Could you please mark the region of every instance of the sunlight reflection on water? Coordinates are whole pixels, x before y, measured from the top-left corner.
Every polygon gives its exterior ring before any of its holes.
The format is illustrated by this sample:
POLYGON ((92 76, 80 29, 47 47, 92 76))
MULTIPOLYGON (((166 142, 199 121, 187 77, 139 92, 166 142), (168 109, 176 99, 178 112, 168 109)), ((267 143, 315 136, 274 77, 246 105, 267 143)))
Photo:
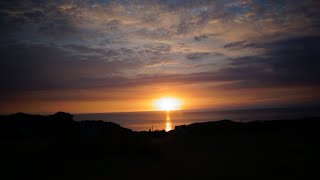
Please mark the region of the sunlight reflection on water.
POLYGON ((170 111, 168 111, 166 112, 166 116, 165 131, 167 131, 167 132, 171 130, 172 130, 172 126, 170 114, 170 111))

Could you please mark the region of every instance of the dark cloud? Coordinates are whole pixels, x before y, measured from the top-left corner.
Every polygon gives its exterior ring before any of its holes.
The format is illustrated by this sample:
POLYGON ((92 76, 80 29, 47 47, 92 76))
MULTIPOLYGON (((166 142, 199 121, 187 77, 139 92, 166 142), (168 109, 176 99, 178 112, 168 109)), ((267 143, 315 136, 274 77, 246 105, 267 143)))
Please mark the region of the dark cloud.
POLYGON ((23 13, 22 17, 24 17, 26 22, 29 21, 33 23, 39 23, 43 22, 46 18, 46 14, 39 10, 35 10, 33 11, 28 11, 23 13))
MULTIPOLYGON (((24 1, 18 1, 15 0, 11 1, 5 1, 0 3, 1 8, 0 19, 0 23, 7 26, 6 28, 15 29, 7 34, 18 33, 28 33, 38 37, 39 33, 43 35, 47 38, 63 38, 72 35, 78 31, 78 30, 73 23, 73 19, 77 17, 80 12, 75 4, 71 7, 67 9, 60 8, 66 4, 72 5, 72 1, 41 1, 34 0, 24 1)), ((77 6, 80 7, 80 2, 77 6)))
MULTIPOLYGON (((32 90, 45 90, 82 89, 115 87, 125 87, 163 83, 183 83, 220 82, 233 82, 233 88, 239 88, 283 86, 318 86, 320 83, 319 76, 320 60, 320 53, 319 48, 315 45, 319 42, 320 37, 302 37, 300 38, 288 39, 265 44, 257 45, 259 47, 265 47, 267 53, 263 56, 251 56, 232 59, 230 65, 222 68, 217 71, 187 74, 161 75, 151 75, 133 78, 129 78, 120 76, 112 76, 112 74, 127 68, 131 68, 143 65, 137 61, 129 62, 117 61, 109 62, 94 58, 87 60, 78 60, 79 57, 69 56, 67 52, 57 48, 37 46, 30 47, 24 45, 1 48, 1 57, 3 57, 1 69, 1 91, 17 91, 22 92, 32 90)), ((191 59, 198 58, 209 55, 209 53, 197 53, 190 55, 191 59)))
POLYGON ((43 35, 48 38, 56 38, 60 39, 62 38, 69 37, 69 38, 75 35, 75 33, 78 33, 78 29, 76 29, 72 23, 65 19, 59 19, 61 20, 56 20, 52 22, 46 22, 41 24, 38 29, 38 33, 42 34, 43 35))
POLYGON ((213 59, 219 57, 219 58, 224 57, 226 59, 228 59, 228 57, 224 54, 217 52, 198 52, 196 53, 191 53, 186 56, 187 59, 190 60, 202 60, 207 58, 211 58, 213 59))
POLYGON ((195 35, 194 40, 198 41, 201 41, 206 39, 209 37, 206 35, 201 35, 200 36, 196 36, 195 35))
POLYGON ((155 46, 151 45, 148 45, 140 48, 136 48, 136 52, 142 56, 159 56, 164 55, 170 52, 171 50, 171 46, 169 45, 164 44, 164 45, 155 46))
MULTIPOLYGON (((113 49, 107 49, 95 48, 91 48, 83 45, 71 44, 70 44, 62 46, 67 50, 70 50, 77 53, 77 54, 81 56, 82 55, 84 59, 86 59, 94 56, 91 55, 97 55, 98 59, 101 59, 112 60, 112 57, 127 57, 127 58, 135 54, 136 53, 134 50, 125 48, 113 49), (87 56, 90 55, 92 56, 87 56)), ((161 50, 161 46, 160 49, 158 46, 158 49, 154 49, 153 52, 153 53, 158 54, 162 52, 161 50)))
POLYGON ((92 48, 87 47, 82 45, 73 44, 70 44, 63 46, 67 49, 73 50, 81 53, 90 53, 105 54, 106 52, 105 50, 92 48))
POLYGON ((320 49, 316 44, 320 41, 320 36, 313 36, 311 37, 302 37, 286 39, 273 42, 256 44, 250 47, 262 48, 266 51, 264 55, 236 58, 232 60, 231 67, 221 70, 220 73, 236 77, 235 80, 239 80, 243 81, 243 87, 258 86, 271 86, 275 85, 280 86, 292 85, 301 86, 305 85, 312 86, 318 86, 320 83, 319 76, 320 60, 320 49))
POLYGON ((143 29, 139 29, 136 33, 141 36, 145 38, 152 39, 166 39, 171 37, 173 33, 168 30, 164 28, 159 28, 151 30, 146 28, 141 28, 143 29))
POLYGON ((247 41, 235 41, 237 42, 232 42, 225 45, 224 44, 224 48, 237 48, 244 47, 244 45, 245 45, 247 41))
POLYGON ((105 27, 106 29, 105 30, 109 32, 113 32, 120 31, 121 29, 122 22, 118 20, 111 20, 107 22, 106 21, 105 27))
MULTIPOLYGON (((111 62, 104 60, 102 56, 90 56, 83 60, 81 59, 86 56, 75 56, 61 49, 54 47, 37 46, 18 45, 0 48, 0 54, 2 58, 0 70, 0 88, 2 92, 18 92, 23 93, 24 91, 43 90, 58 90, 83 88, 85 89, 90 88, 90 86, 79 82, 84 78, 112 77, 115 74, 121 74, 122 70, 130 68, 136 68, 143 65, 140 61, 113 61, 111 62)), ((95 87, 99 85, 96 85, 91 87, 95 87)))
POLYGON ((259 48, 264 47, 266 50, 266 54, 259 56, 250 56, 231 59, 231 63, 227 66, 222 68, 217 71, 176 75, 147 76, 136 79, 127 80, 121 85, 138 84, 163 83, 187 83, 216 82, 228 82, 228 88, 242 88, 285 87, 293 86, 302 87, 317 87, 320 83, 319 74, 320 62, 320 51, 316 44, 320 41, 320 37, 301 37, 299 38, 294 38, 256 45, 259 48))
MULTIPOLYGON (((201 5, 200 4, 199 11, 192 11, 184 15, 182 20, 179 24, 177 28, 177 33, 180 34, 185 34, 199 30, 203 26, 207 24, 210 20, 212 20, 216 19, 219 15, 218 10, 216 9, 211 9, 205 8, 201 9, 201 5)), ((199 6, 199 4, 195 4, 194 6, 199 6)), ((210 5, 210 4, 211 3, 207 4, 210 5)))
POLYGON ((211 54, 207 52, 202 52, 200 53, 192 53, 186 56, 188 58, 186 59, 193 60, 201 60, 201 59, 209 56, 211 54))

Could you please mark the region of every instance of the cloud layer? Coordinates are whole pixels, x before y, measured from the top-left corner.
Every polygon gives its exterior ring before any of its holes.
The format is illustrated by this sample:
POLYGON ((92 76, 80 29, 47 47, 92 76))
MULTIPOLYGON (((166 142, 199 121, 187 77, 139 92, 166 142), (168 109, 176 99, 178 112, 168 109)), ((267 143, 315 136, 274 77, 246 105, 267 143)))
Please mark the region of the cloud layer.
MULTIPOLYGON (((96 1, 92 0, 82 1, 1 1, 0 20, 0 64, 0 99, 4 103, 33 92, 43 92, 49 94, 66 91, 80 91, 85 90, 113 92, 137 87, 150 86, 162 84, 166 86, 193 85, 204 86, 209 84, 217 89, 231 90, 238 89, 275 88, 288 88, 288 92, 293 87, 318 89, 319 82, 320 53, 318 43, 320 39, 320 3, 312 0, 300 1, 221 0, 214 1, 206 0, 197 1, 191 0, 156 0, 150 1, 138 0, 132 1, 116 0, 96 1)), ((81 98, 73 95, 69 98, 64 95, 65 100, 81 98)), ((211 91, 209 87, 206 91, 211 91)))

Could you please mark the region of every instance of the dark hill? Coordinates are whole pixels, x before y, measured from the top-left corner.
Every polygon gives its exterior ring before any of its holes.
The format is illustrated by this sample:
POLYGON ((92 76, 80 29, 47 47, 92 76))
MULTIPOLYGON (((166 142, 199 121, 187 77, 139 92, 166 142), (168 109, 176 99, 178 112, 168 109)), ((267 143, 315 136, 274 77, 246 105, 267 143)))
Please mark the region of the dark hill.
POLYGON ((261 180, 280 179, 319 179, 318 166, 320 159, 319 126, 320 118, 310 118, 291 120, 257 121, 245 123, 226 120, 178 126, 174 130, 167 133, 163 131, 147 132, 134 132, 114 123, 99 121, 74 121, 71 114, 60 112, 53 115, 44 116, 19 113, 7 116, 0 116, 0 133, 1 157, 0 164, 1 168, 0 179, 25 179, 68 180, 72 179, 79 180, 122 179, 154 180, 173 179, 257 179, 261 180))
POLYGON ((129 129, 124 128, 117 124, 109 122, 97 121, 83 121, 79 122, 73 120, 73 115, 63 112, 56 112, 58 113, 49 116, 33 115, 21 113, 17 113, 12 115, 4 116, 0 116, 0 134, 3 136, 11 137, 20 136, 24 137, 33 136, 76 136, 109 135, 107 136, 113 135, 118 136, 130 134, 132 131, 129 129))
POLYGON ((235 122, 228 120, 215 121, 209 122, 195 123, 188 125, 176 126, 172 134, 179 135, 195 136, 202 135, 206 135, 238 133, 258 133, 279 132, 283 133, 290 132, 303 133, 301 132, 308 133, 313 133, 320 132, 320 118, 315 117, 311 118, 307 118, 286 120, 261 121, 243 122, 235 122))

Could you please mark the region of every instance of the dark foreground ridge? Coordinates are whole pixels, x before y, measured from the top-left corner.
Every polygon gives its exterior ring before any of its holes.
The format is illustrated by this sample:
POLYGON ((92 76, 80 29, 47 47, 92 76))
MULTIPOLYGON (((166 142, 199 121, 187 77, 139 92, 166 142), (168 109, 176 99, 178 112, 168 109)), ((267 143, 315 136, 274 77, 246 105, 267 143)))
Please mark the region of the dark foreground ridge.
POLYGON ((44 116, 19 113, 7 116, 0 116, 0 138, 2 154, 1 163, 3 179, 86 179, 90 180, 99 179, 230 179, 244 178, 249 179, 312 179, 318 175, 318 169, 320 146, 319 140, 320 128, 320 117, 289 120, 257 121, 243 123, 226 120, 178 126, 173 131, 135 132, 114 123, 99 121, 74 121, 72 115, 64 112, 59 112, 53 115, 44 116))

